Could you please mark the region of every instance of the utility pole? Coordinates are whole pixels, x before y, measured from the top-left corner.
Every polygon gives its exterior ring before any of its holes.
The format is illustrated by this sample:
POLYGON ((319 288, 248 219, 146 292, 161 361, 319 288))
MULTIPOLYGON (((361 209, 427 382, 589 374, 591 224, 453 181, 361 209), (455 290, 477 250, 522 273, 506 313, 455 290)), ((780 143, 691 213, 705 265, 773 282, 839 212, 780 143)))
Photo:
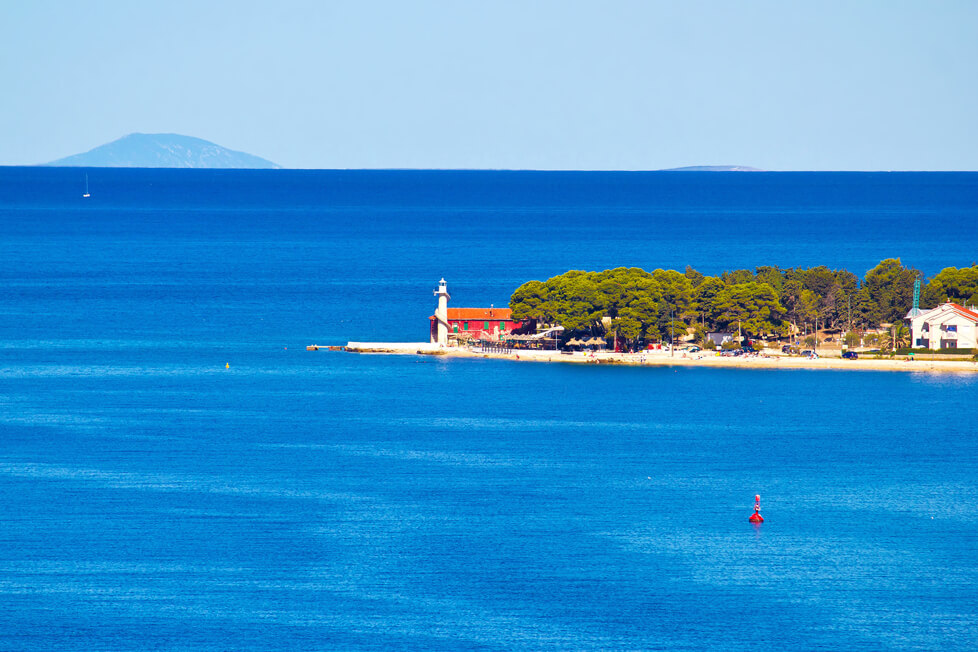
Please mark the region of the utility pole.
POLYGON ((845 335, 843 337, 843 343, 844 347, 848 349, 848 344, 846 340, 847 336, 852 329, 852 322, 851 299, 850 294, 846 292, 847 306, 847 327, 845 335))
POLYGON ((813 350, 816 356, 817 355, 818 333, 818 315, 816 312, 815 321, 814 343, 813 350))

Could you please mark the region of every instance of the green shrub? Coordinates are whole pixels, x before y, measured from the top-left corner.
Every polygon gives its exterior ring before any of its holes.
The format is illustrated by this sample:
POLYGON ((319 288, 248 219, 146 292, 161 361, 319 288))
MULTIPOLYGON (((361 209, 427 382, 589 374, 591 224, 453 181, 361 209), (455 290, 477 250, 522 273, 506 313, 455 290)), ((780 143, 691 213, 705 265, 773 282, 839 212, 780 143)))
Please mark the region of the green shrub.
POLYGON ((895 351, 896 355, 923 354, 958 355, 965 355, 978 354, 978 349, 962 348, 946 348, 934 350, 933 349, 911 348, 901 348, 895 351))

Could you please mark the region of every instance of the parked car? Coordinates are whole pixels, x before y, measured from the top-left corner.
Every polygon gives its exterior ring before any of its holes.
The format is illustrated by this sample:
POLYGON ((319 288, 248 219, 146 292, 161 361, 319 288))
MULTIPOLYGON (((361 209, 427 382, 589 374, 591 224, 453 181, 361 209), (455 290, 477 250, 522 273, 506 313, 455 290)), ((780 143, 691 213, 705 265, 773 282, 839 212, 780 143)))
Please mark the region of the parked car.
POLYGON ((851 359, 853 360, 858 359, 858 354, 854 351, 847 351, 843 353, 842 354, 842 358, 845 359, 851 359))
POLYGON ((791 345, 782 345, 782 353, 789 354, 798 354, 800 350, 796 347, 791 345))

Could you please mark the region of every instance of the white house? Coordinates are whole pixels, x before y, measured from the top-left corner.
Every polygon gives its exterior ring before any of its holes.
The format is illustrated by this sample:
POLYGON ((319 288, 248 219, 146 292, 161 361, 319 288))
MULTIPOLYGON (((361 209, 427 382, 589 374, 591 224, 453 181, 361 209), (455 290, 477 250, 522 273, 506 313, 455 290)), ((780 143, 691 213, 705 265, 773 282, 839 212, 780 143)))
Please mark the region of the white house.
POLYGON ((978 313, 954 303, 944 303, 930 310, 921 312, 916 316, 908 314, 907 318, 910 322, 912 347, 932 349, 951 348, 978 348, 978 313))

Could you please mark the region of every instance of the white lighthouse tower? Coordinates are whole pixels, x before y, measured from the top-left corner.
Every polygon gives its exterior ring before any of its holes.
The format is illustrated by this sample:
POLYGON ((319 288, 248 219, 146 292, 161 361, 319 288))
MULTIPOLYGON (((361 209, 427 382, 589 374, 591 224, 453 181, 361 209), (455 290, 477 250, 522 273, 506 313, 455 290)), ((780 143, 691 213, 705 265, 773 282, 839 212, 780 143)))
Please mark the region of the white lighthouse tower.
POLYGON ((438 306, 435 315, 437 334, 433 342, 441 346, 447 346, 448 342, 448 310, 447 306, 450 296, 447 290, 446 280, 442 278, 439 283, 438 289, 433 291, 434 295, 438 296, 438 306))

